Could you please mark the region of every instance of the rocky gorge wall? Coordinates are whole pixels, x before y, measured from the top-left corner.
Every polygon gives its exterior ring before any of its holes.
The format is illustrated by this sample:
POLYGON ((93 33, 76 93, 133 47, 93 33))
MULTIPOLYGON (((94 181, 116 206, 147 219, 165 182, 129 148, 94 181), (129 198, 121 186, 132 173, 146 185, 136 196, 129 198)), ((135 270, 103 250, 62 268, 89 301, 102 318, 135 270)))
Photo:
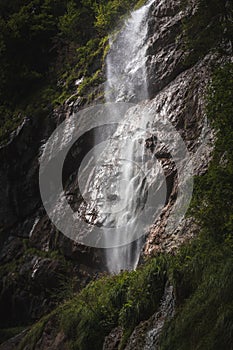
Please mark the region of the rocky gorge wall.
MULTIPOLYGON (((40 199, 38 180, 38 160, 44 142, 59 123, 70 116, 75 107, 76 101, 57 110, 51 116, 43 115, 37 120, 26 120, 14 134, 8 144, 1 146, 0 195, 2 205, 0 209, 1 235, 1 250, 0 254, 1 270, 1 286, 0 305, 3 312, 0 319, 1 327, 18 326, 24 316, 24 324, 36 320, 53 309, 57 302, 51 295, 53 291, 59 288, 58 276, 62 276, 62 280, 66 281, 67 275, 78 278, 75 289, 79 290, 84 286, 97 274, 106 270, 106 263, 103 250, 85 247, 73 242, 57 231, 46 215, 40 199), (7 316, 8 313, 14 315, 13 319, 7 316)), ((158 0, 151 6, 148 18, 149 31, 148 32, 147 67, 149 99, 140 103, 138 108, 149 108, 157 115, 166 116, 180 133, 191 155, 194 166, 194 174, 200 176, 206 172, 210 160, 214 142, 214 134, 209 125, 205 113, 205 95, 213 65, 220 65, 232 60, 232 53, 224 54, 209 51, 206 55, 189 66, 185 64, 186 53, 184 46, 183 20, 194 14, 197 2, 193 1, 185 8, 181 6, 181 2, 169 0, 158 0)), ((167 219, 176 199, 178 190, 176 168, 161 148, 158 153, 160 161, 165 169, 166 181, 169 188, 169 195, 163 212, 148 233, 141 255, 141 261, 162 251, 174 252, 179 246, 197 234, 200 230, 192 218, 185 218, 174 232, 168 235, 165 230, 167 219)), ((69 349, 69 340, 62 330, 61 332, 51 318, 34 345, 25 345, 22 349, 69 349)), ((158 318, 157 311, 145 324, 139 325, 132 334, 124 348, 129 349, 148 349, 147 345, 148 339, 142 339, 158 318)), ((72 162, 66 162, 67 169, 66 180, 67 191, 74 196, 74 206, 83 201, 74 181, 72 162)), ((76 160, 80 161, 93 144, 93 137, 91 133, 79 141, 76 160)), ((105 340, 104 350, 117 349, 122 336, 121 329, 115 330, 105 340)), ((0 349, 14 349, 21 339, 17 339, 10 343, 0 346, 0 349)), ((168 312, 163 318, 173 314, 168 312)))

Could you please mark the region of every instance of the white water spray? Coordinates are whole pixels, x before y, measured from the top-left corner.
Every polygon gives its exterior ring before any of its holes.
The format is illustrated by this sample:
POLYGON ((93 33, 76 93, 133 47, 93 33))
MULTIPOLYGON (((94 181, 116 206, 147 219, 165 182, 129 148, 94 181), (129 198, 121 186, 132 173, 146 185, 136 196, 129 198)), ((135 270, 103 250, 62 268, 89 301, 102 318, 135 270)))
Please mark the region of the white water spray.
MULTIPOLYGON (((143 158, 144 154, 144 148, 145 136, 143 131, 139 129, 130 134, 130 127, 124 124, 115 132, 120 136, 117 145, 117 149, 111 145, 110 149, 112 153, 114 168, 114 181, 108 186, 106 186, 107 194, 105 198, 114 198, 118 203, 118 208, 119 212, 114 212, 112 221, 117 227, 121 227, 122 231, 115 233, 113 245, 116 247, 106 251, 106 255, 107 265, 110 272, 118 272, 122 270, 135 268, 138 263, 142 244, 142 240, 136 240, 133 244, 121 247, 119 247, 120 238, 119 235, 133 235, 133 232, 127 232, 126 226, 130 221, 133 222, 136 217, 139 204, 135 202, 140 198, 143 202, 144 190, 142 183, 144 177, 134 163, 135 158, 143 158), (139 144, 140 137, 142 142, 139 144)), ((110 39, 110 50, 106 60, 107 70, 107 80, 105 86, 105 96, 106 102, 137 102, 147 99, 148 95, 146 67, 147 36, 148 28, 147 22, 148 12, 155 0, 152 0, 138 10, 132 12, 130 17, 125 23, 124 27, 118 35, 110 39)), ((113 202, 108 204, 112 206, 113 202)), ((117 113, 116 109, 113 113, 117 113)), ((117 103, 115 107, 117 110, 117 103)))
POLYGON ((137 11, 133 12, 123 29, 113 41, 107 60, 108 77, 106 84, 106 102, 113 102, 86 109, 66 120, 54 131, 47 143, 40 160, 40 191, 45 209, 52 221, 61 232, 78 243, 93 247, 106 248, 106 262, 108 269, 111 273, 117 273, 121 270, 132 269, 137 266, 144 237, 150 226, 158 220, 167 198, 166 177, 161 163, 157 158, 158 152, 173 158, 169 168, 172 172, 174 162, 179 180, 177 191, 178 195, 167 220, 166 232, 171 233, 183 217, 188 207, 192 192, 192 166, 189 154, 182 138, 167 118, 168 105, 164 104, 163 108, 155 113, 156 109, 152 102, 138 103, 147 98, 146 59, 147 45, 147 32, 148 12, 154 1, 150 2, 137 11), (77 178, 79 189, 84 199, 79 206, 78 210, 74 212, 66 199, 63 187, 62 170, 67 153, 74 143, 89 130, 96 130, 94 144, 95 145, 82 161, 77 178), (126 101, 139 102, 133 105, 126 101), (123 103, 115 103, 124 100, 123 103))
POLYGON ((139 9, 131 13, 130 18, 126 21, 124 26, 120 33, 115 37, 110 38, 110 51, 107 57, 106 63, 107 65, 107 79, 105 91, 105 95, 106 101, 121 102, 136 102, 148 98, 148 94, 146 72, 146 59, 147 41, 146 43, 148 28, 147 19, 150 6, 156 1, 152 0, 139 9))

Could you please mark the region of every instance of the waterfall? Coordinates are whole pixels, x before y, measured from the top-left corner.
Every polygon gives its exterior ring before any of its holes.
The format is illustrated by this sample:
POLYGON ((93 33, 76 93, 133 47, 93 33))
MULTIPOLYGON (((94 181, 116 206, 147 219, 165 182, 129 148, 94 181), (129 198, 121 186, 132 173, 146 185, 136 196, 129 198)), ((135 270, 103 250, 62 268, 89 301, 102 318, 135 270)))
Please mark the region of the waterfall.
POLYGON ((152 0, 136 11, 132 12, 130 17, 125 23, 121 31, 110 39, 110 49, 106 59, 107 80, 105 86, 106 104, 91 107, 83 110, 64 121, 55 131, 46 144, 40 159, 40 190, 44 206, 50 218, 59 230, 77 243, 96 248, 105 248, 106 264, 110 273, 118 273, 122 270, 136 268, 145 236, 149 231, 151 225, 160 222, 162 209, 168 202, 172 187, 177 177, 176 188, 176 200, 169 212, 169 216, 166 220, 166 234, 172 234, 187 210, 192 194, 192 161, 181 136, 171 122, 174 117, 169 108, 172 94, 167 94, 166 98, 160 96, 158 100, 148 101, 147 74, 147 49, 150 45, 148 38, 148 20, 150 8, 156 1, 152 0), (82 196, 79 207, 74 211, 66 199, 63 187, 62 170, 66 155, 73 143, 90 130, 92 149, 83 157, 75 182, 82 196), (170 182, 167 187, 167 178, 171 175, 170 182), (57 181, 53 181, 55 174, 57 181))
POLYGON ((123 102, 136 102, 148 98, 146 71, 146 55, 147 45, 146 41, 148 29, 147 20, 148 11, 150 7, 155 0, 152 0, 138 10, 132 12, 130 18, 125 23, 124 27, 116 37, 110 37, 110 51, 106 58, 107 72, 107 80, 105 88, 105 95, 106 101, 123 102))
POLYGON ((106 264, 110 273, 118 273, 122 270, 128 270, 136 268, 139 259, 144 237, 150 225, 155 222, 155 218, 164 206, 166 198, 166 181, 163 170, 156 160, 155 151, 157 145, 159 130, 162 140, 171 142, 173 130, 166 129, 162 114, 155 116, 154 109, 146 103, 139 103, 148 98, 146 66, 146 61, 148 24, 148 13, 153 0, 138 10, 133 12, 119 33, 110 39, 111 45, 106 61, 107 69, 107 80, 105 86, 106 105, 102 105, 88 109, 64 121, 61 126, 50 139, 44 151, 42 160, 49 161, 51 157, 50 153, 57 149, 60 153, 59 159, 50 170, 51 175, 61 172, 66 153, 70 144, 87 130, 95 130, 94 139, 94 146, 85 156, 80 166, 77 181, 83 200, 75 214, 70 208, 63 193, 63 188, 61 176, 55 184, 57 188, 48 193, 47 179, 43 177, 43 169, 46 164, 41 167, 40 185, 43 193, 43 202, 50 217, 60 230, 70 238, 80 243, 95 247, 106 248, 106 264), (102 125, 108 126, 113 132, 107 134, 102 125), (97 119, 101 114, 102 122, 97 119), (56 203, 52 205, 55 197, 56 203), (43 156, 48 152, 48 157, 43 156))
MULTIPOLYGON (((143 161, 145 136, 141 129, 133 131, 123 120, 123 125, 119 126, 116 132, 117 138, 117 146, 115 141, 111 142, 108 152, 109 156, 113 158, 112 162, 114 169, 107 175, 113 175, 110 182, 106 179, 107 183, 105 199, 111 199, 107 201, 109 208, 105 208, 105 211, 111 211, 107 221, 114 224, 118 229, 111 240, 111 244, 116 247, 106 250, 106 256, 107 266, 110 272, 118 273, 120 270, 133 269, 137 266, 143 239, 139 239, 128 245, 121 246, 122 235, 134 235, 133 230, 127 232, 127 225, 129 222, 133 223, 137 215, 137 211, 139 206, 136 202, 137 198, 143 199, 145 195, 145 189, 142 184, 143 180, 142 174, 138 174, 139 170, 134 163, 135 158, 141 158, 143 161), (142 140, 140 145, 137 141, 142 140)), ((127 19, 121 31, 117 35, 110 38, 110 50, 106 58, 107 76, 107 80, 105 86, 105 96, 106 102, 138 102, 148 98, 146 66, 147 34, 148 30, 147 21, 148 11, 154 0, 152 0, 137 10, 132 12, 129 19, 127 19)), ((114 106, 114 113, 118 114, 117 107, 117 103, 114 106)))

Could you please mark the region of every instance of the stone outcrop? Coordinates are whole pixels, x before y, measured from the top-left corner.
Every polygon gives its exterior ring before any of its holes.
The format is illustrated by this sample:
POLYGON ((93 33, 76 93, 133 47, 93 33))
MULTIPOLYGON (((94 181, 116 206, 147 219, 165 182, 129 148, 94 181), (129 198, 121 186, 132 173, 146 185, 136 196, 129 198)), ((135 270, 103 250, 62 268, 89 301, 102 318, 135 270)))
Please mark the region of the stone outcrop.
MULTIPOLYGON (((11 135, 9 142, 0 148, 1 161, 0 178, 1 185, 0 194, 1 203, 0 210, 0 227, 1 231, 0 248, 1 277, 0 288, 0 307, 2 311, 0 318, 0 328, 11 327, 34 321, 51 310, 56 304, 55 290, 61 288, 59 281, 74 274, 77 278, 76 288, 77 290, 86 284, 96 272, 100 270, 101 255, 87 247, 77 245, 57 231, 47 216, 41 202, 39 187, 39 159, 44 143, 54 130, 71 112, 70 107, 66 106, 49 115, 45 114, 31 120, 26 118, 21 126, 11 135), (67 264, 64 264, 63 258, 67 259, 67 264), (51 252, 58 252, 56 256, 51 252)), ((89 143, 86 139, 83 148, 89 143)))
MULTIPOLYGON (((45 288, 52 289, 57 288, 57 275, 78 274, 80 286, 85 285, 96 272, 104 269, 104 257, 102 251, 76 244, 57 231, 48 218, 41 203, 38 180, 39 157, 44 143, 58 124, 70 115, 75 103, 71 106, 66 106, 50 115, 31 120, 26 119, 7 144, 1 146, 0 151, 1 160, 0 179, 1 186, 0 191, 0 228, 1 232, 0 249, 0 260, 2 267, 0 287, 0 308, 6 311, 0 319, 1 325, 11 327, 21 322, 23 313, 25 324, 37 319, 55 305, 44 293, 45 288), (43 257, 27 250, 32 248, 45 253, 56 251, 72 263, 69 268, 62 266, 61 260, 53 257, 43 257), (7 319, 9 311, 15 318, 7 319), (25 250, 25 240, 28 248, 25 250)), ((206 87, 210 77, 210 66, 213 61, 225 62, 229 57, 208 54, 205 58, 188 68, 184 64, 185 54, 183 48, 182 19, 195 11, 195 1, 191 2, 192 6, 187 9, 180 9, 180 1, 159 0, 150 8, 149 21, 147 72, 149 79, 149 88, 150 100, 142 103, 158 114, 164 113, 184 139, 194 164, 195 175, 202 175, 207 169, 211 154, 214 136, 205 117, 204 98, 206 87)), ((178 228, 168 235, 165 230, 167 218, 174 203, 177 193, 176 171, 171 161, 163 152, 158 155, 166 170, 167 182, 170 188, 166 206, 157 222, 153 226, 148 234, 142 256, 154 255, 159 251, 173 251, 186 240, 192 238, 199 230, 193 219, 184 219, 178 228)), ((63 333, 57 334, 55 325, 48 324, 35 349, 67 349, 63 333)), ((115 349, 121 336, 121 330, 117 329, 106 339, 105 350, 115 349)), ((73 169, 71 164, 67 163, 67 188, 72 196, 75 191, 75 186, 72 180, 73 169)), ((80 158, 86 152, 92 141, 90 136, 81 146, 80 158)), ((78 191, 76 201, 81 200, 78 191)), ((134 348, 129 345, 126 349, 134 348)))

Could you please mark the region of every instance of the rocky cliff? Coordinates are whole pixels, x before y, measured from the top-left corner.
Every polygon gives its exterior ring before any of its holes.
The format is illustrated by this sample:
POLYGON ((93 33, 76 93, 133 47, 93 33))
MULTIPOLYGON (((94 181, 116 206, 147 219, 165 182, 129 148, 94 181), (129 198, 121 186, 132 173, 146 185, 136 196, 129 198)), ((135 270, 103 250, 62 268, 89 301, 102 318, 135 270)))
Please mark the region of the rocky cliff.
MULTIPOLYGON (((1 250, 0 255, 1 269, 0 328, 8 328, 26 326, 55 309, 51 314, 38 323, 25 338, 25 333, 1 345, 0 349, 91 349, 156 349, 164 323, 174 316, 175 308, 183 299, 182 293, 188 293, 188 288, 180 276, 180 284, 172 286, 168 270, 158 261, 158 269, 143 267, 132 279, 128 271, 123 277, 110 282, 107 277, 102 278, 108 292, 113 289, 114 296, 109 296, 105 290, 102 291, 112 303, 121 320, 118 325, 113 310, 104 312, 106 305, 91 282, 90 293, 96 294, 103 310, 98 309, 91 301, 88 290, 83 292, 75 305, 75 299, 55 310, 58 303, 82 289, 91 281, 107 270, 105 250, 87 247, 74 242, 60 233, 53 225, 46 214, 41 201, 39 189, 39 159, 42 153, 44 143, 59 124, 81 108, 79 99, 74 101, 69 101, 49 115, 43 113, 36 119, 25 119, 19 128, 11 134, 10 140, 1 146, 0 193, 1 250), (83 304, 94 314, 93 320, 102 324, 104 330, 97 341, 98 331, 86 315, 82 326, 75 318, 83 304), (145 305, 150 299, 142 299, 143 307, 138 300, 138 309, 130 304, 137 300, 137 294, 144 293, 148 288, 148 293, 157 293, 156 302, 147 309, 145 305), (73 324, 68 326, 64 320, 60 323, 59 315, 64 309, 73 324), (76 331, 84 328, 94 336, 79 338, 76 331), (130 327, 127 322, 131 322, 130 310, 136 315, 130 327), (156 284, 152 289, 153 282, 149 281, 153 274, 156 284), (141 289, 137 291, 137 280, 141 289)), ((147 19, 148 27, 147 37, 146 64, 149 98, 138 103, 137 112, 139 117, 147 109, 153 112, 159 119, 165 116, 181 135, 191 156, 195 176, 202 176, 206 173, 213 154, 214 143, 216 136, 208 121, 206 113, 206 95, 214 68, 232 62, 232 43, 222 35, 221 40, 213 41, 197 54, 187 43, 188 30, 186 26, 196 19, 201 1, 188 1, 156 0, 150 6, 147 19)), ((141 245, 140 262, 144 266, 145 262, 163 253, 175 255, 178 247, 199 234, 200 226, 192 216, 185 217, 178 226, 168 232, 166 228, 168 218, 175 204, 179 189, 176 167, 162 147, 156 152, 165 173, 167 188, 166 204, 161 214, 147 232, 144 245, 141 245)), ((92 148, 94 136, 91 132, 78 141, 74 158, 67 158, 65 166, 64 180, 67 196, 74 209, 84 200, 77 188, 76 170, 73 166, 74 161, 79 164, 87 152, 92 148)), ((200 30, 203 35, 205 27, 211 26, 215 13, 209 22, 203 24, 200 30)), ((226 1, 224 5, 229 16, 231 5, 226 1)), ((177 345, 174 349, 185 349, 177 345)))

